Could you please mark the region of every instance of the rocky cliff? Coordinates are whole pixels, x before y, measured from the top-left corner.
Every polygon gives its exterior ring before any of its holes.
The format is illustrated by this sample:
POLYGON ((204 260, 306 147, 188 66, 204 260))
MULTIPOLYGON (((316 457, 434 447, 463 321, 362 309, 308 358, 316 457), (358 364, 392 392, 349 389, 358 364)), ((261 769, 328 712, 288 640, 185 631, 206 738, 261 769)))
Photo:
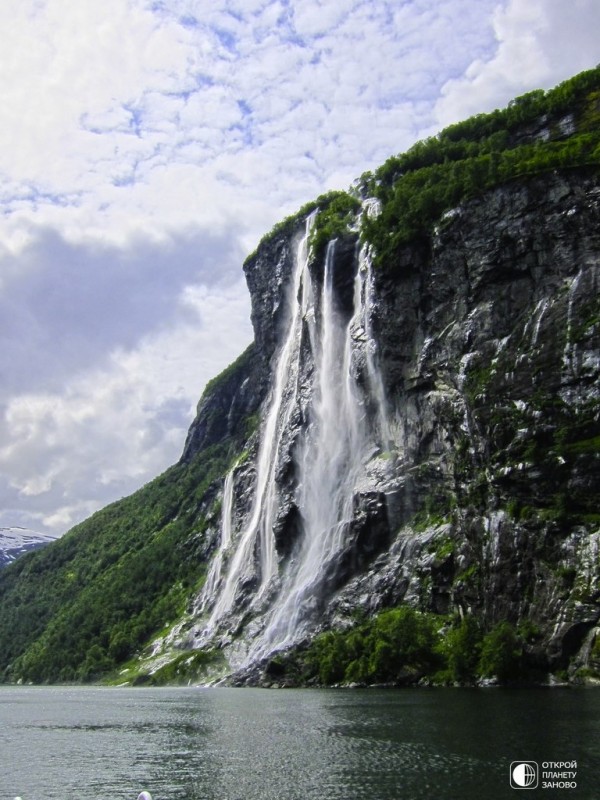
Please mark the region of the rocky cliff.
MULTIPOLYGON (((351 190, 319 198, 266 236, 243 266, 251 296, 254 344, 206 389, 178 464, 137 496, 105 510, 50 549, 53 607, 44 606, 14 646, 14 615, 0 618, 0 641, 11 642, 4 670, 7 679, 93 678, 134 657, 121 679, 158 681, 230 673, 236 682, 270 683, 275 673, 290 681, 285 660, 308 652, 323 631, 350 632, 392 609, 412 609, 438 640, 436 654, 472 624, 479 637, 472 649, 487 652, 488 675, 503 668, 491 644, 504 636, 526 675, 600 676, 600 419, 600 311, 598 298, 600 255, 600 142, 600 71, 594 70, 563 89, 522 98, 507 110, 462 124, 389 163, 351 190), (82 639, 64 650, 77 620, 84 620, 82 639), (129 576, 136 574, 145 585, 134 603, 129 576)), ((0 585, 3 606, 24 608, 24 580, 46 580, 49 561, 27 560, 0 585)), ((361 665, 338 675, 381 675, 363 653, 361 665)), ((426 670, 423 659, 411 679, 441 666, 434 657, 426 670)), ((325 683, 337 672, 320 671, 325 683)))
MULTIPOLYGON (((326 579, 315 587, 320 594, 310 599, 316 610, 302 630, 304 637, 324 628, 349 625, 358 609, 370 614, 405 602, 425 612, 475 614, 486 628, 506 619, 517 626, 527 620, 535 634, 529 645, 530 657, 553 671, 586 661, 600 615, 598 487, 600 483, 598 452, 599 375, 598 282, 600 247, 600 181, 591 171, 550 174, 500 187, 445 214, 428 240, 402 247, 394 272, 374 271, 369 311, 386 404, 388 443, 372 439, 363 451, 361 473, 349 488, 353 510, 326 579)), ((245 267, 252 296, 255 331, 264 366, 275 358, 282 335, 286 291, 294 270, 294 239, 302 234, 298 228, 267 240, 245 267)), ((272 521, 279 569, 284 574, 291 555, 301 561, 301 550, 294 550, 307 511, 298 508, 299 468, 297 443, 310 419, 310 400, 296 398, 297 408, 289 417, 276 459, 275 489, 279 498, 272 521)), ((239 582, 237 598, 215 627, 220 645, 252 653, 251 641, 270 617, 254 602, 259 579, 249 564, 246 579, 239 582)), ((352 283, 361 267, 357 234, 350 229, 333 256, 332 275, 337 308, 351 318, 352 283)), ((251 511, 259 433, 245 463, 237 468, 238 496, 233 502, 237 529, 251 511)), ((365 357, 353 366, 367 416, 376 417, 376 400, 369 386, 365 357)), ((308 351, 300 355, 300 383, 309 394, 318 367, 308 351)), ((255 394, 262 397, 268 367, 255 369, 255 394)), ((351 332, 357 352, 366 333, 360 326, 351 332)), ((316 286, 323 281, 323 265, 310 264, 316 286)), ((236 394, 225 414, 235 414, 236 394)), ((259 558, 258 547, 247 559, 259 558)))
POLYGON ((476 612, 488 627, 501 620, 531 621, 539 632, 532 649, 553 668, 566 665, 592 637, 599 617, 598 417, 599 369, 598 290, 600 186, 596 177, 579 174, 549 176, 498 188, 479 200, 458 207, 441 222, 427 249, 404 248, 401 273, 378 282, 375 317, 399 456, 396 469, 395 518, 390 531, 391 545, 364 574, 353 578, 332 604, 331 614, 341 614, 358 599, 371 610, 404 601, 438 612, 476 612))

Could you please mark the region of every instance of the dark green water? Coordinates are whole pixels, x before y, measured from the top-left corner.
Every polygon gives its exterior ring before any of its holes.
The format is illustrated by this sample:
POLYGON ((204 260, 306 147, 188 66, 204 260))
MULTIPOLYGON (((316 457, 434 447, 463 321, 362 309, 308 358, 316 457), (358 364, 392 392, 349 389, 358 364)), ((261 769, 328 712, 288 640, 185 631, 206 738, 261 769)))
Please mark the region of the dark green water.
POLYGON ((155 800, 421 800, 488 800, 527 797, 600 798, 600 690, 334 690, 132 689, 4 687, 0 690, 0 799, 59 800, 135 800, 140 789, 150 790, 155 800), (577 761, 577 789, 512 789, 509 784, 510 763, 518 760, 577 761))

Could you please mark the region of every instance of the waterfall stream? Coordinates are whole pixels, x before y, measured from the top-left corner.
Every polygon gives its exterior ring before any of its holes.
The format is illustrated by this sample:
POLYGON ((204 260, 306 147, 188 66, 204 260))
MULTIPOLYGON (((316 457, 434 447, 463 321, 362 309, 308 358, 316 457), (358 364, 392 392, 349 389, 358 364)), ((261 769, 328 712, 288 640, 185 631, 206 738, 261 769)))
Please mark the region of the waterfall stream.
POLYGON ((356 328, 362 310, 360 306, 345 326, 336 306, 333 284, 333 260, 336 243, 332 240, 327 249, 321 298, 319 319, 311 318, 311 339, 315 367, 311 416, 303 431, 296 455, 298 474, 296 501, 301 517, 303 535, 298 550, 289 561, 278 599, 263 636, 255 647, 252 656, 283 647, 293 642, 301 630, 302 620, 317 611, 322 587, 344 546, 344 536, 353 516, 354 489, 363 465, 366 435, 364 402, 357 385, 352 362, 352 330, 356 328))
POLYGON ((273 521, 278 497, 275 473, 282 436, 296 402, 302 320, 307 311, 309 299, 307 287, 310 283, 308 268, 308 241, 315 214, 307 218, 305 233, 298 246, 290 300, 290 318, 286 337, 277 364, 265 421, 261 434, 257 465, 257 474, 251 516, 242 533, 229 567, 223 587, 216 600, 208 625, 208 631, 213 630, 219 622, 233 607, 237 593, 257 545, 260 552, 260 579, 259 596, 265 592, 276 571, 275 545, 273 534, 273 521))
POLYGON ((355 299, 355 308, 361 307, 361 319, 366 338, 366 363, 371 393, 376 405, 379 430, 382 445, 387 451, 391 446, 392 438, 387 400, 382 377, 377 358, 377 343, 373 332, 372 323, 374 281, 370 245, 362 245, 359 254, 359 271, 357 284, 360 288, 359 300, 355 299))
MULTIPOLYGON (((335 579, 341 556, 348 547, 358 488, 366 463, 375 451, 388 448, 390 433, 384 389, 378 366, 370 316, 374 281, 368 252, 364 247, 358 254, 351 314, 341 312, 336 296, 334 271, 336 240, 330 242, 326 252, 322 286, 315 287, 309 269, 310 254, 308 244, 314 217, 310 217, 298 248, 291 286, 289 321, 274 373, 272 387, 261 431, 251 512, 237 539, 234 552, 224 570, 225 555, 231 544, 232 520, 221 522, 221 543, 213 560, 200 606, 205 611, 214 603, 206 631, 209 636, 235 611, 240 587, 252 570, 260 570, 251 607, 263 615, 247 658, 250 662, 293 643, 318 616, 325 588, 335 579), (285 432, 302 400, 304 422, 297 436, 286 440, 295 467, 294 502, 299 520, 299 532, 286 560, 279 565, 273 530, 280 498, 276 477, 285 432), (359 381, 360 370, 367 380, 359 381)), ((233 513, 233 469, 225 481, 222 513, 231 517, 233 513)))
POLYGON ((233 468, 228 472, 224 483, 221 513, 220 540, 217 551, 212 560, 208 575, 198 605, 198 610, 201 614, 208 608, 222 581, 224 561, 230 547, 232 539, 234 483, 234 473, 237 461, 233 468))

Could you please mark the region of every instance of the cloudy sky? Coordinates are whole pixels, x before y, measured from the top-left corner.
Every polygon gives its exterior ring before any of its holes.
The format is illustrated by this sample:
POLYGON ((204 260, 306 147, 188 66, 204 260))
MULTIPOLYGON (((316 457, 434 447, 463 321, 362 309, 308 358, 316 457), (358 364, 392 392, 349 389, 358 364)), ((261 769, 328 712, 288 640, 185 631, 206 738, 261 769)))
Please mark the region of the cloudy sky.
POLYGON ((22 526, 57 535, 108 502, 128 494, 177 460, 204 384, 237 356, 251 339, 248 296, 241 269, 242 260, 274 223, 326 189, 347 189, 353 179, 450 122, 504 105, 513 97, 533 88, 547 88, 600 62, 600 2, 594 0, 283 0, 2 0, 0 16, 0 526, 22 526))

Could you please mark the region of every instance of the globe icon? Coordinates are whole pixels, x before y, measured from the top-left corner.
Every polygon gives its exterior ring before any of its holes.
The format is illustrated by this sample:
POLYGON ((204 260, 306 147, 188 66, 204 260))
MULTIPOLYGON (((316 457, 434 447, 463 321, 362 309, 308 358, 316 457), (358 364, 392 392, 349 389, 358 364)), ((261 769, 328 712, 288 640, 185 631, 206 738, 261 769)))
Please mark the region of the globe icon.
POLYGON ((523 762, 516 765, 512 771, 512 778, 515 785, 524 788, 532 788, 536 781, 536 771, 533 765, 527 762, 523 762))

